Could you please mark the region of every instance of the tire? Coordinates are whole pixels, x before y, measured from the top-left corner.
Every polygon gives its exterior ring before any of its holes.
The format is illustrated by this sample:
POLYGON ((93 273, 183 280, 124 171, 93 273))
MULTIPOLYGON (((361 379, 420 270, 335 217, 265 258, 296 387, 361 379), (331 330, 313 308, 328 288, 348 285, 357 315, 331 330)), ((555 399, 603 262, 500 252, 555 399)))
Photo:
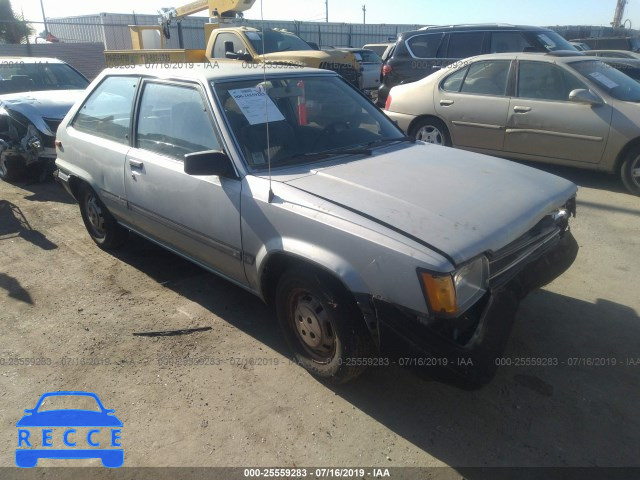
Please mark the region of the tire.
POLYGON ((636 195, 640 196, 640 148, 637 147, 632 150, 629 153, 621 166, 620 175, 623 183, 628 191, 636 195))
POLYGON ((94 191, 89 187, 85 185, 80 188, 79 195, 79 201, 81 213, 85 226, 92 240, 101 248, 105 250, 114 249, 123 244, 127 237, 128 231, 121 226, 117 222, 107 209, 94 191))
POLYGON ((438 145, 447 146, 451 146, 451 139, 446 125, 440 120, 434 117, 428 117, 419 120, 411 129, 410 136, 419 140, 438 145))
POLYGON ((366 368, 367 361, 373 349, 373 343, 363 318, 354 301, 337 281, 328 274, 310 267, 302 266, 287 270, 279 280, 276 292, 277 317, 286 340, 294 355, 296 362, 316 377, 328 383, 337 384, 345 383, 359 376, 366 368))
POLYGON ((21 179, 26 174, 26 166, 23 158, 18 156, 2 155, 0 153, 0 179, 9 182, 21 179))

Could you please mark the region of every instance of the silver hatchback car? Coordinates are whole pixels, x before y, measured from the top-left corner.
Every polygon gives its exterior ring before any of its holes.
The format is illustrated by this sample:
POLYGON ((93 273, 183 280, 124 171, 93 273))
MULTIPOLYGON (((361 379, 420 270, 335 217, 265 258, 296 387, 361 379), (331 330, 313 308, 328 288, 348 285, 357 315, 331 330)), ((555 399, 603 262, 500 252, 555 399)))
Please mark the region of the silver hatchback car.
POLYGON ((77 200, 90 237, 103 249, 120 246, 129 230, 135 232, 225 278, 276 306, 279 322, 298 363, 318 377, 333 382, 346 382, 368 366, 389 364, 399 357, 438 372, 446 371, 477 385, 490 380, 506 342, 518 303, 528 292, 553 280, 572 264, 578 247, 569 230, 569 218, 575 211, 576 186, 561 178, 502 160, 435 146, 409 139, 357 90, 331 71, 284 68, 255 73, 235 65, 208 66, 188 65, 180 69, 142 68, 106 71, 92 83, 84 99, 73 107, 58 130, 57 177, 77 200))

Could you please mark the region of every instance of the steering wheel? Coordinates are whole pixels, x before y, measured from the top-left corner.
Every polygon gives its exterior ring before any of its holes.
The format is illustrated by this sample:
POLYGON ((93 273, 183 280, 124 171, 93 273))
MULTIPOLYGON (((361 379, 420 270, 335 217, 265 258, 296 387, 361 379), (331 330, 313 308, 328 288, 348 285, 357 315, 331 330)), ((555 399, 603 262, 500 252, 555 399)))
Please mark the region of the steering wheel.
POLYGON ((347 122, 341 121, 337 121, 329 124, 322 130, 322 135, 332 135, 339 134, 351 129, 351 126, 347 122))

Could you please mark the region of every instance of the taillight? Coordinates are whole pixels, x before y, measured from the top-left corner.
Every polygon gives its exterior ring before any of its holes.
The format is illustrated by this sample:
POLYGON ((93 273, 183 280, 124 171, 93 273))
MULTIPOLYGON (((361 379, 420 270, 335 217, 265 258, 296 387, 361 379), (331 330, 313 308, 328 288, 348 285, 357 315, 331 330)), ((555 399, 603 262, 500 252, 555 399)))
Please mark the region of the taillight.
POLYGON ((392 101, 392 98, 390 94, 389 93, 386 100, 384 109, 386 110, 390 110, 390 106, 392 101))
POLYGON ((392 72, 392 68, 390 65, 386 64, 385 63, 382 67, 382 75, 384 76, 388 75, 392 72))

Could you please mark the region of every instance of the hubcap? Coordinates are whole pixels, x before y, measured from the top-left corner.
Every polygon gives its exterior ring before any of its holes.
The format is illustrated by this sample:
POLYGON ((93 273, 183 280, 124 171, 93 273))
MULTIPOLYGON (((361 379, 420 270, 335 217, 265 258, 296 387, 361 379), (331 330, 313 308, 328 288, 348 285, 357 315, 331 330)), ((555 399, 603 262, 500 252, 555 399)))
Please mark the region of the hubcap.
POLYGON ((634 183, 636 186, 640 187, 640 156, 637 156, 631 166, 631 179, 634 183))
POLYGON ((86 206, 87 216, 96 236, 103 237, 105 234, 103 213, 94 194, 88 194, 86 201, 86 206))
POLYGON ((299 294, 294 305, 293 312, 293 320, 298 337, 305 349, 317 360, 325 361, 331 358, 334 352, 335 346, 335 334, 330 319, 330 315, 321 303, 314 296, 307 292, 299 294))
POLYGON ((429 143, 440 145, 443 145, 443 136, 439 129, 432 125, 427 125, 422 127, 417 131, 416 135, 416 139, 429 143))

